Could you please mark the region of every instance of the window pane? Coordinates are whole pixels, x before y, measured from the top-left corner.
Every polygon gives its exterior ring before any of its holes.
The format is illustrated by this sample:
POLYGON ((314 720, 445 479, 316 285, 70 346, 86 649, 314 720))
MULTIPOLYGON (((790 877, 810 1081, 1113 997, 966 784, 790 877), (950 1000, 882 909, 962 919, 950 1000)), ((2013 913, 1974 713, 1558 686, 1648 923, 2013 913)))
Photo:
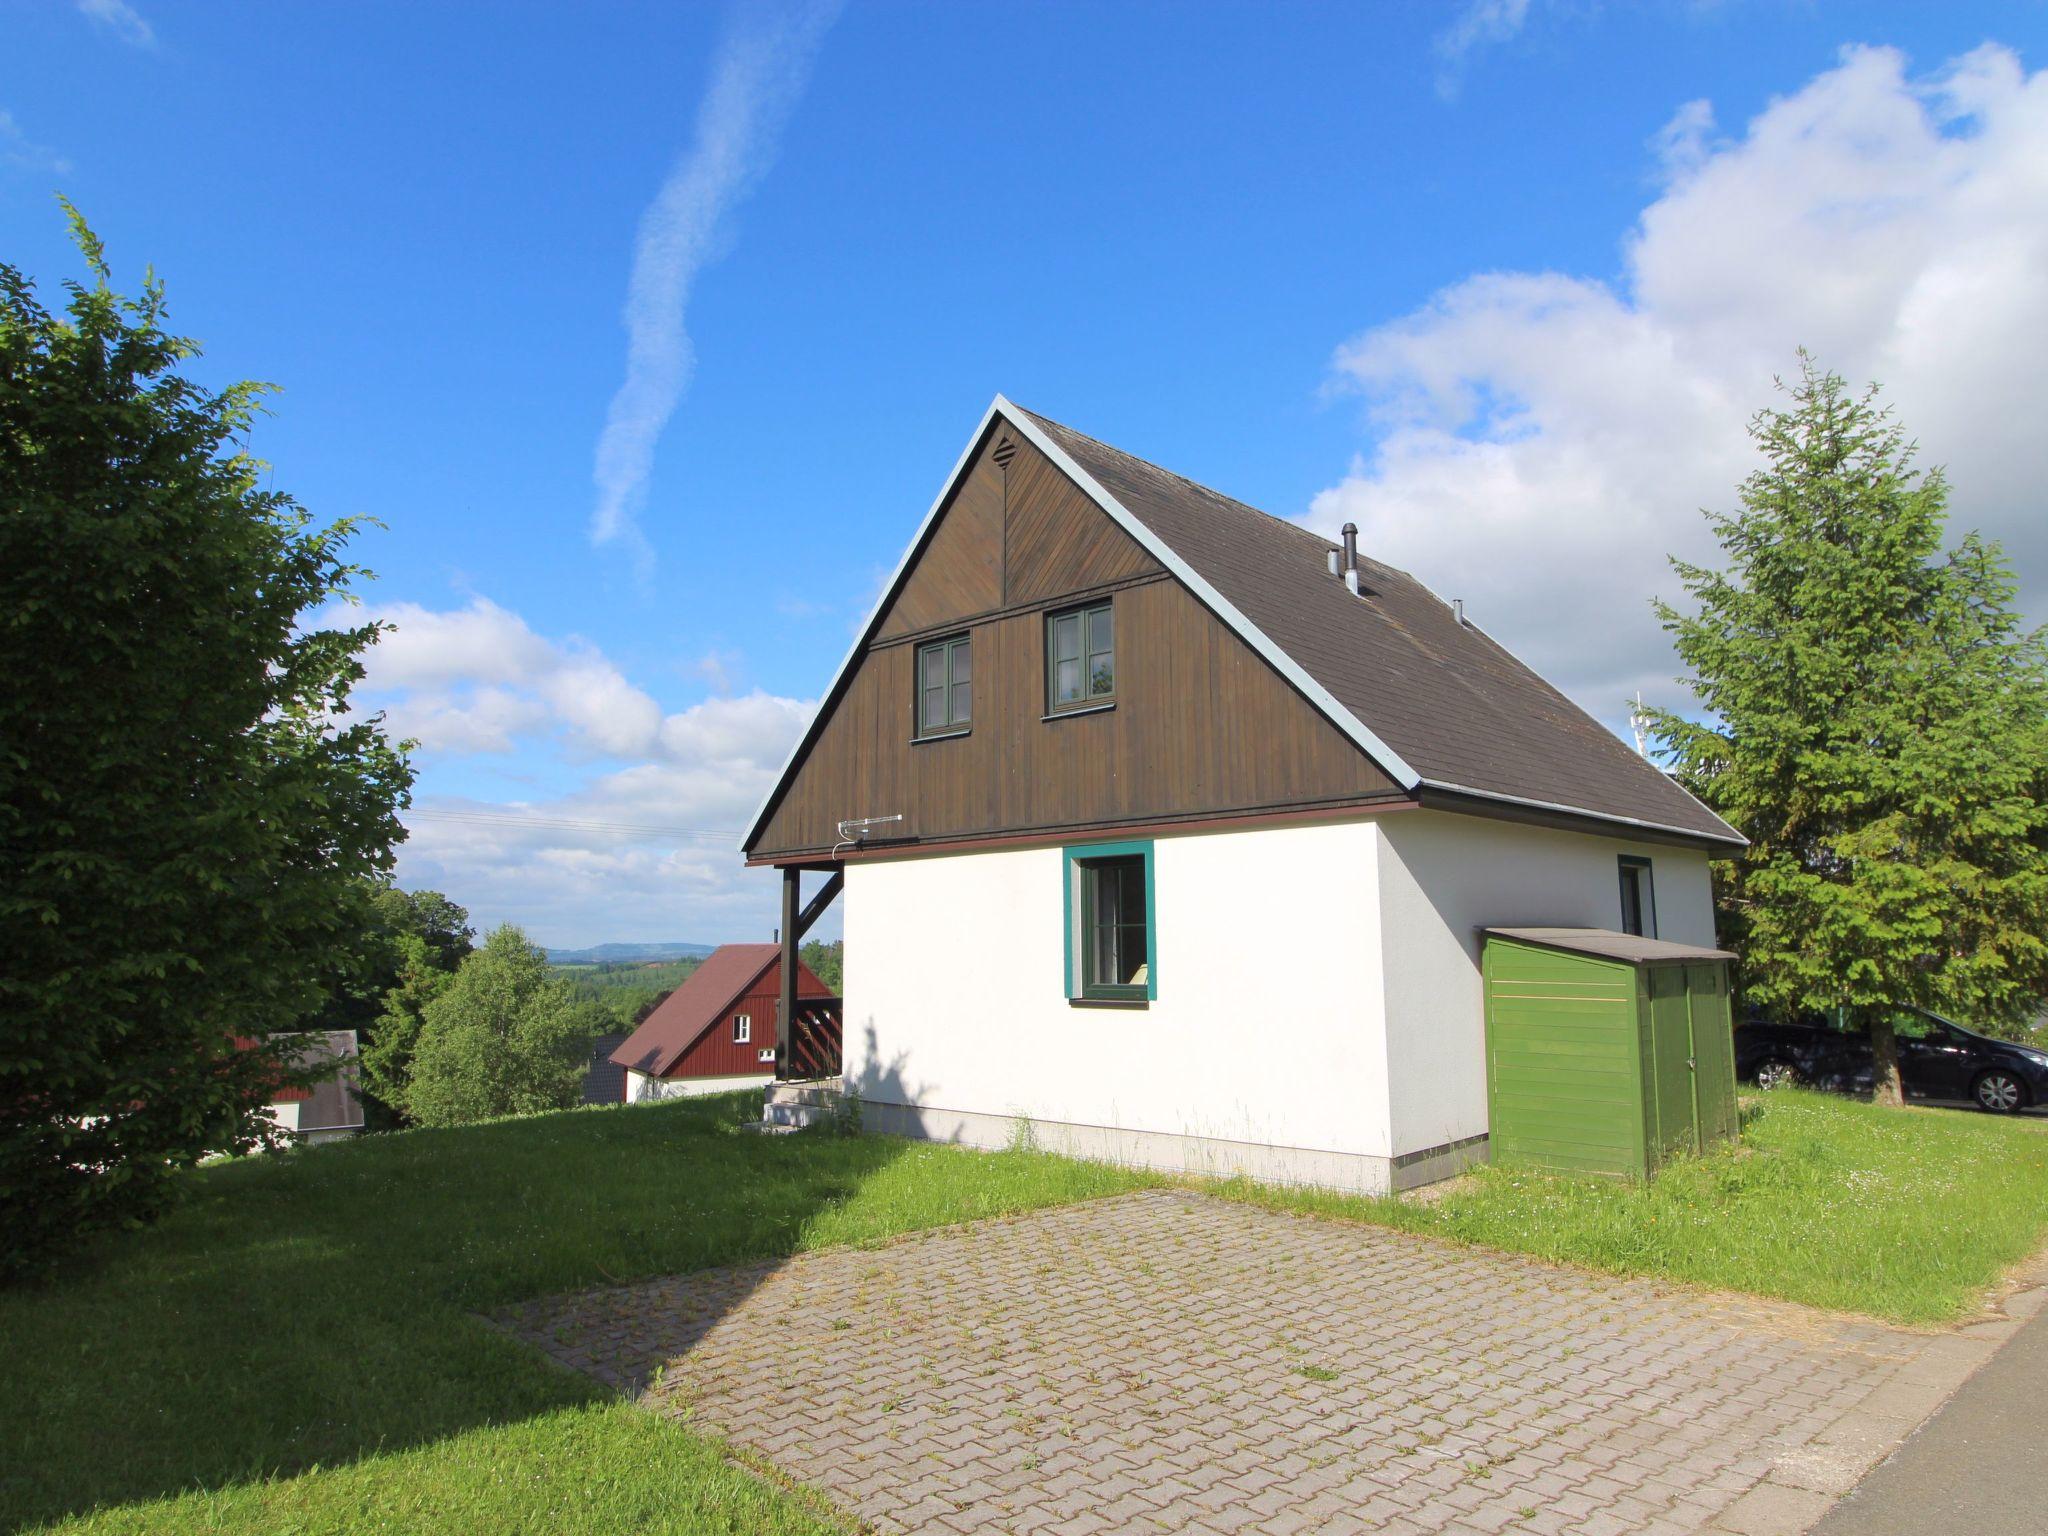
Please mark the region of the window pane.
POLYGON ((1078 659, 1060 660, 1057 665, 1055 689, 1055 702, 1062 704, 1079 701, 1083 697, 1081 664, 1078 659))
POLYGON ((1640 870, 1631 866, 1623 866, 1620 873, 1621 881, 1622 928, 1624 933, 1640 936, 1643 932, 1640 885, 1640 870))
POLYGON ((1143 924, 1124 924, 1119 927, 1117 948, 1119 967, 1113 979, 1120 985, 1142 985, 1145 980, 1146 956, 1146 932, 1143 924))
POLYGON ((1094 651, 1106 651, 1111 649, 1113 644, 1113 630, 1112 607, 1105 605, 1089 612, 1089 650, 1094 651))
POLYGON ((943 687, 945 683, 945 647, 935 646, 921 650, 920 655, 922 670, 922 685, 926 688, 943 687))
POLYGON ((939 687, 924 690, 923 697, 922 729, 929 730, 943 728, 946 724, 946 688, 939 687))
POLYGON ((1067 614, 1055 619, 1053 629, 1053 652, 1056 661, 1078 660, 1082 652, 1081 633, 1081 616, 1077 614, 1067 614))
POLYGON ((1098 653, 1090 657, 1090 693, 1092 697, 1108 697, 1114 694, 1114 674, 1113 657, 1108 653, 1098 653))
POLYGON ((951 658, 951 679, 955 684, 968 682, 971 677, 971 647, 968 641, 962 640, 953 643, 950 648, 951 658))
POLYGON ((971 719, 971 684, 964 682, 956 682, 951 689, 951 725, 968 725, 971 719))

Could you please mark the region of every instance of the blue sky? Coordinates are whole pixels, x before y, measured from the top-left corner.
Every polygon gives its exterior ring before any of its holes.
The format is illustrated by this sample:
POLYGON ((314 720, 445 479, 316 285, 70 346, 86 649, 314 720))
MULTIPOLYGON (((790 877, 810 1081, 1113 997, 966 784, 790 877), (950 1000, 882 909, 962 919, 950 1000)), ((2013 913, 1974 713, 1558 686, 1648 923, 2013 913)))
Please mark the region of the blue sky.
POLYGON ((1740 425, 1802 342, 1854 377, 1881 377, 1957 488, 1957 515, 2009 540, 2035 617, 2048 587, 2048 536, 2031 493, 2048 464, 2019 403, 2043 383, 2036 321, 2048 321, 2048 112, 2042 6, 1763 4, 1196 5, 274 6, 16 0, 0 7, 0 217, 5 256, 48 284, 79 271, 50 194, 61 187, 89 215, 124 282, 154 262, 212 377, 263 377, 284 387, 252 446, 315 513, 381 518, 359 549, 379 577, 362 595, 401 627, 372 672, 372 698, 421 743, 423 811, 402 874, 549 942, 765 936, 773 883, 694 831, 741 827, 986 402, 996 391, 1275 512, 1327 527, 1356 518, 1373 553, 1416 570, 1616 726, 1631 692, 1680 701, 1647 601, 1669 550, 1701 554, 1699 515, 1745 471, 1740 425), (652 458, 599 450, 637 325, 646 357, 618 411, 652 458), (613 538, 592 537, 609 505, 625 509, 613 538))

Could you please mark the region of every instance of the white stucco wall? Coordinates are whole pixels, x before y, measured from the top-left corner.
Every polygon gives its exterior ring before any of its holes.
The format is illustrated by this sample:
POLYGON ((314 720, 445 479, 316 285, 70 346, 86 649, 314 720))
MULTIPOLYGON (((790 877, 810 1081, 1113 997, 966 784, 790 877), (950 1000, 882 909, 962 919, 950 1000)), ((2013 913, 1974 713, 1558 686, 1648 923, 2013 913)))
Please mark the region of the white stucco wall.
POLYGON ((625 1103, 635 1103, 764 1088, 773 1081, 772 1071, 755 1074, 702 1078, 676 1079, 657 1078, 628 1068, 626 1074, 625 1103))
POLYGON ((1428 810, 1388 816, 1375 823, 1382 848, 1375 864, 1387 959, 1384 969, 1394 1154, 1399 1155, 1484 1133, 1487 1123, 1479 930, 1489 926, 1620 926, 1619 855, 1650 859, 1659 938, 1709 946, 1715 942, 1707 856, 1667 846, 1531 827, 1428 810))
POLYGON ((850 866, 845 894, 846 1083, 871 1105, 919 1105, 919 1117, 869 1116, 874 1126, 988 1144, 1028 1117, 1048 1146, 1122 1160, 1367 1188, 1377 1176, 1402 1184, 1392 1160, 1465 1143, 1487 1132, 1479 929, 1492 925, 1620 926, 1619 855, 1650 859, 1660 936, 1705 945, 1714 941, 1706 856, 1674 848, 1437 812, 1402 812, 1362 821, 1154 838, 1159 996, 1145 1010, 1076 1006, 1065 997, 1061 849, 935 855, 850 866), (1232 1149, 1293 1149, 1278 1159, 1232 1149), (1377 1174, 1351 1166, 1358 1158, 1386 1165, 1377 1174))
MULTIPOLYGON (((1133 1134, 1119 1156, 1174 1165, 1230 1155, 1213 1147, 1177 1151, 1160 1137, 1387 1157, 1391 1147, 1372 824, 1364 822, 1154 838, 1158 997, 1143 1010, 1077 1006, 1065 997, 1061 849, 961 853, 850 866, 845 890, 847 1083, 866 1100, 973 1116, 1027 1116, 1034 1121, 1133 1134)), ((974 1130, 939 1115, 924 1131, 975 1140, 974 1130)))

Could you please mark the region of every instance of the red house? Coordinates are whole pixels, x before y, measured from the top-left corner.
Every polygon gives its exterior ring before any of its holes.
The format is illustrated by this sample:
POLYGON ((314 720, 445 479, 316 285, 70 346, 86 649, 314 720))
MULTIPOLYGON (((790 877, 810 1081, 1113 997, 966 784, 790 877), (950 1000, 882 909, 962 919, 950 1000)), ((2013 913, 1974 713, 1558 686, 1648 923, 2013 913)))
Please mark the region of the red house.
MULTIPOLYGON (((727 1091, 764 1085, 774 1079, 780 947, 772 942, 720 946, 638 1026, 609 1059, 625 1069, 625 1102, 727 1091)), ((836 1070, 838 999, 801 961, 797 963, 799 1021, 812 1027, 799 1038, 829 1031, 829 1047, 836 1070)))

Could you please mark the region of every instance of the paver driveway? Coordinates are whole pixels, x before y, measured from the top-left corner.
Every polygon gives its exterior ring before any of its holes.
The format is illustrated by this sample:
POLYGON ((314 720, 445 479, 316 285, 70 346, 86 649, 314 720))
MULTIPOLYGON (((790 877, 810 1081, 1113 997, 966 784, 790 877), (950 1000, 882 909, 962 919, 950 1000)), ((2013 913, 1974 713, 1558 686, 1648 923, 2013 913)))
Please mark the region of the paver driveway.
POLYGON ((1957 1335, 1911 1333, 1802 1309, 1612 1279, 1359 1225, 1274 1213, 1192 1193, 1155 1191, 911 1236, 877 1248, 837 1250, 527 1304, 495 1319, 567 1363, 756 1451, 880 1529, 1086 1533, 1109 1531, 1659 1532, 1799 1530, 1942 1399, 1991 1346, 1957 1335))

